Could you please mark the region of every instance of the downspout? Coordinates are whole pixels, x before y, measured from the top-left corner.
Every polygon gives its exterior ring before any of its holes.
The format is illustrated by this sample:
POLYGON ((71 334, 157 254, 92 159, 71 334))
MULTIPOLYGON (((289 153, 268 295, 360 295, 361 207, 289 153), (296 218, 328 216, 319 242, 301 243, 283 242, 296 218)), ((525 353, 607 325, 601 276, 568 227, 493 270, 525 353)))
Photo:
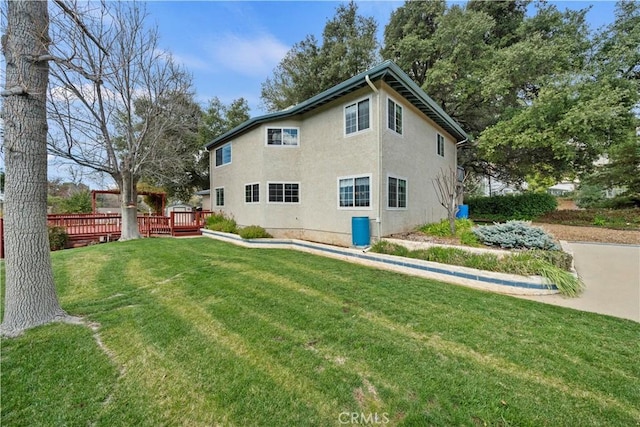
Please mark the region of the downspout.
POLYGON ((375 94, 376 94, 377 114, 378 119, 376 124, 376 128, 378 160, 378 169, 377 173, 379 184, 377 194, 377 217, 375 221, 377 225, 377 237, 379 242, 381 239, 381 230, 382 200, 381 198, 383 186, 382 169, 382 142, 380 133, 381 131, 381 106, 379 90, 375 86, 370 79, 369 75, 365 75, 365 80, 375 94))

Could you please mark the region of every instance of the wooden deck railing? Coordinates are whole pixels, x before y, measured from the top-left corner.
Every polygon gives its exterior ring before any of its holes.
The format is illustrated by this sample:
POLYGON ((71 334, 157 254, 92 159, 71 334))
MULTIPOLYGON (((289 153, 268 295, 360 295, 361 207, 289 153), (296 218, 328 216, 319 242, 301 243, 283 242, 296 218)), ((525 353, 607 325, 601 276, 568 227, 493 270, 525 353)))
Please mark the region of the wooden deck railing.
MULTIPOLYGON (((48 215, 48 225, 64 227, 72 241, 106 238, 108 240, 120 238, 121 230, 121 214, 106 213, 108 214, 54 214, 48 215)), ((201 229, 206 225, 206 219, 214 213, 207 211, 197 211, 193 212, 171 212, 169 217, 162 216, 142 215, 137 217, 139 230, 142 236, 146 237, 166 235, 177 236, 175 235, 199 234, 201 229)), ((0 217, 0 258, 4 258, 4 220, 0 217)))

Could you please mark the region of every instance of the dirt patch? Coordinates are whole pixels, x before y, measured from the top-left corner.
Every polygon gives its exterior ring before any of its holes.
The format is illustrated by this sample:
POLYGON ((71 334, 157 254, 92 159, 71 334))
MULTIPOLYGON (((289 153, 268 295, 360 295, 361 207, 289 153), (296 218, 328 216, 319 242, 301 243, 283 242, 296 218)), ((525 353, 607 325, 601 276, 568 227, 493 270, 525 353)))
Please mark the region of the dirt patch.
POLYGON ((618 230, 596 227, 591 227, 571 226, 556 224, 535 223, 534 225, 539 226, 559 240, 586 242, 629 244, 640 244, 640 230, 618 230))

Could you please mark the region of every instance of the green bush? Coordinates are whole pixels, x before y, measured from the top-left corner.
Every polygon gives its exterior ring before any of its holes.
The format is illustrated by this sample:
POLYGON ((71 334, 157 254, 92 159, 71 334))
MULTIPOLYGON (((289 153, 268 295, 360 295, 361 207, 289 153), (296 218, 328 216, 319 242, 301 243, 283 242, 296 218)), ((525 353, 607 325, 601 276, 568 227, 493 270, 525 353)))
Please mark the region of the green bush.
POLYGON ((481 244, 479 240, 472 230, 470 229, 471 230, 466 230, 460 233, 459 237, 460 239, 460 244, 468 246, 481 246, 481 244))
POLYGON ((272 237, 265 229, 259 226, 255 225, 251 225, 243 228, 239 230, 239 235, 244 239, 270 238, 272 237))
MULTIPOLYGON (((427 224, 419 228, 420 231, 424 233, 432 236, 441 237, 449 237, 451 236, 448 218, 437 223, 427 224)), ((472 220, 466 219, 455 219, 456 229, 456 236, 460 238, 463 233, 468 232, 475 226, 472 220)))
POLYGON ((237 225, 235 220, 231 218, 226 217, 223 213, 216 213, 207 218, 206 224, 206 228, 213 231, 217 231, 229 233, 237 233, 237 225))
POLYGON ((555 243, 553 238, 538 227, 533 227, 529 223, 521 221, 508 221, 507 223, 488 226, 480 226, 473 229, 473 233, 477 236, 480 241, 486 245, 493 246, 497 246, 509 249, 531 249, 554 250, 560 250, 559 246, 555 243))
POLYGON ((582 184, 576 192, 575 199, 574 199, 577 206, 581 208, 593 208, 600 207, 606 200, 605 196, 605 192, 602 186, 597 184, 582 184))
POLYGON ((371 246, 371 251, 378 253, 400 256, 407 256, 409 252, 407 248, 401 245, 388 242, 384 240, 380 240, 375 243, 371 246))
POLYGON ((557 201, 555 197, 546 193, 523 193, 525 194, 487 197, 482 197, 470 198, 464 202, 469 205, 469 213, 472 218, 481 219, 486 219, 494 221, 519 220, 530 220, 545 213, 554 211, 557 207, 557 201))
POLYGON ((58 226, 49 226, 48 229, 49 240, 50 250, 54 251, 64 249, 69 241, 69 236, 64 227, 58 226))

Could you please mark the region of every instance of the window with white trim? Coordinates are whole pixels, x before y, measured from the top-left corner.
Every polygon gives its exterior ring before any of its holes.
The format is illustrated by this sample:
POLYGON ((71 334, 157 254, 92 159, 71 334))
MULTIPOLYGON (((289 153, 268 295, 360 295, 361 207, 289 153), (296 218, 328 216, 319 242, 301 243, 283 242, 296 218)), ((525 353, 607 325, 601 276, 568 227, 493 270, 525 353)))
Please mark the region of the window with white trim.
POLYGON ((231 143, 228 143, 220 147, 215 150, 215 165, 216 167, 224 165, 231 163, 231 143))
POLYGON ((445 140, 444 137, 440 134, 437 134, 437 154, 443 157, 444 157, 445 153, 444 155, 445 140))
POLYGON ((248 203, 259 203, 259 185, 260 184, 257 183, 253 184, 249 184, 245 185, 245 202, 248 203))
POLYGON ((338 182, 339 200, 339 207, 343 208, 354 207, 352 208, 370 207, 370 176, 359 176, 357 177, 351 177, 339 178, 338 182))
POLYGON ((370 101, 368 98, 346 106, 344 110, 345 114, 345 133, 347 135, 369 129, 370 125, 370 101))
POLYGON ((267 128, 267 140, 266 142, 268 146, 299 146, 299 128, 267 128))
POLYGON ((401 135, 402 135, 403 131, 403 107, 395 102, 390 98, 388 98, 387 112, 388 120, 388 128, 393 131, 401 135))
POLYGON ((388 179, 388 208, 407 208, 407 181, 404 179, 389 176, 388 179))
POLYGON ((268 201, 271 203, 299 203, 299 183, 268 183, 268 201))
POLYGON ((215 202, 216 206, 220 206, 218 207, 224 206, 224 187, 220 187, 215 189, 215 202))

